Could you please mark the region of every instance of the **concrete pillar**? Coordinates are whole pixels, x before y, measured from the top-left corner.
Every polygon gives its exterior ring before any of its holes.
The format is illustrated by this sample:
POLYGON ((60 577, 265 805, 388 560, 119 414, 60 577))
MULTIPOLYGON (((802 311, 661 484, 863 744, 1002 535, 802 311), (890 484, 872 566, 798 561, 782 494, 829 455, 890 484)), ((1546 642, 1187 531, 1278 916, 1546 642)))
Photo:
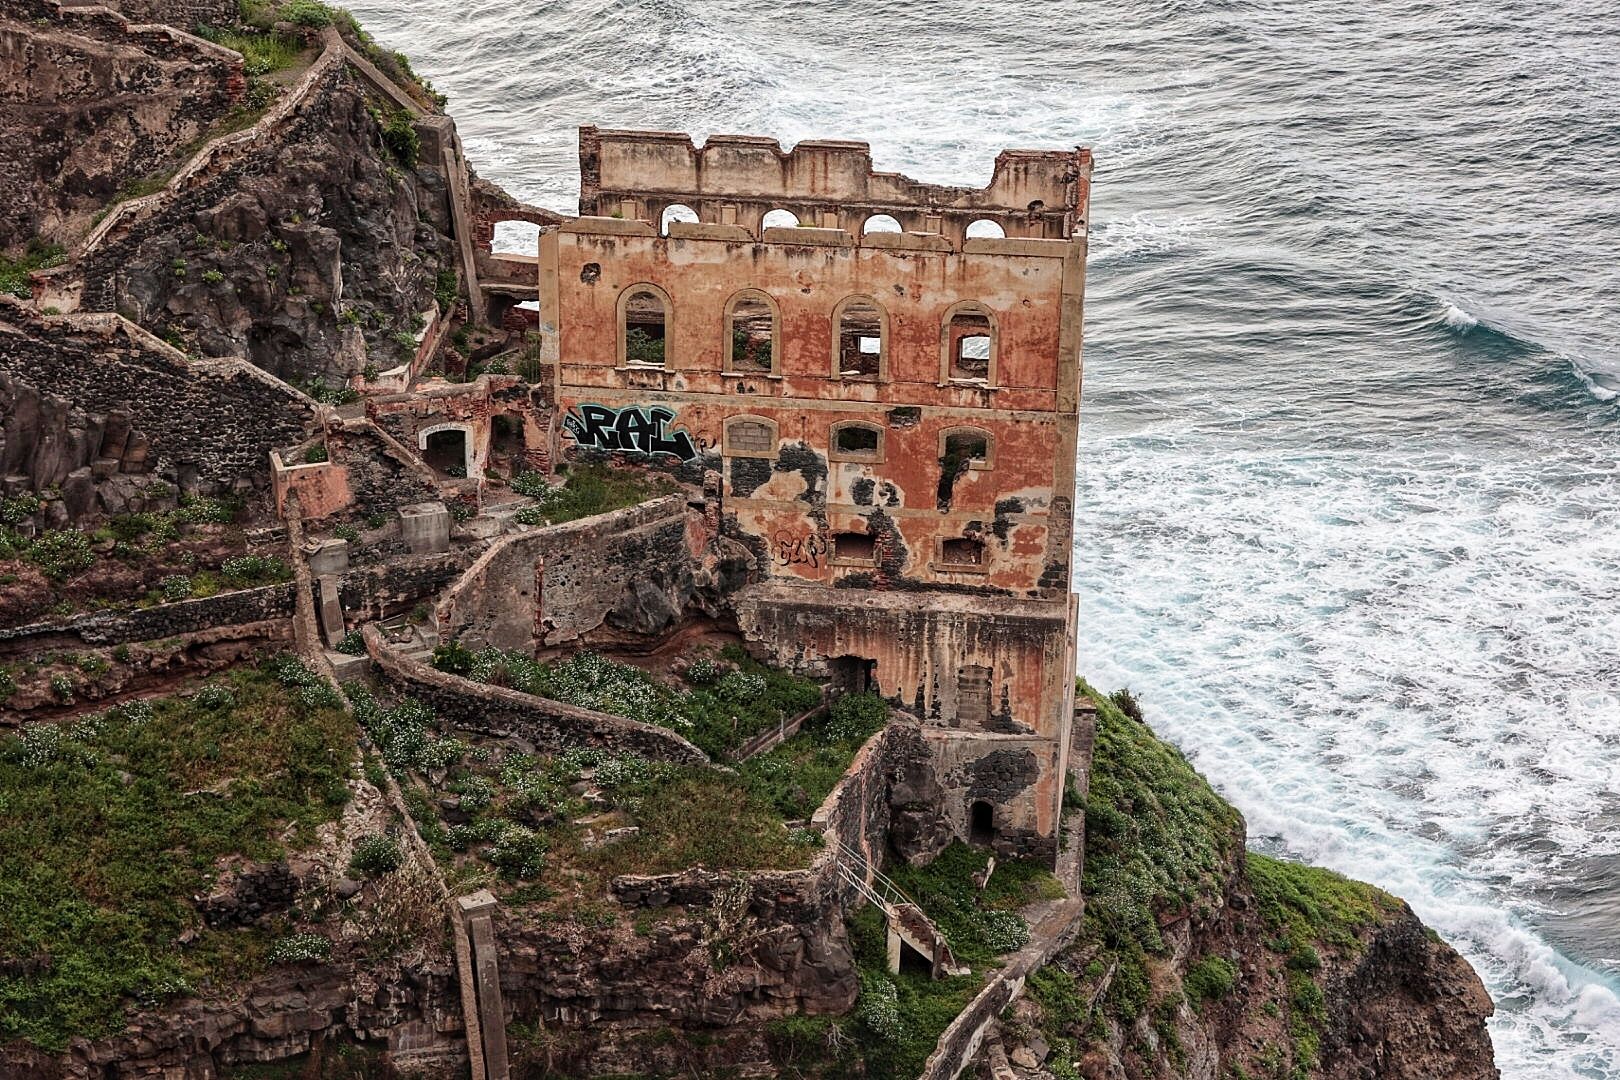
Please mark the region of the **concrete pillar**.
POLYGON ((318 612, 323 638, 328 647, 335 647, 345 637, 346 629, 339 593, 339 579, 336 575, 328 574, 317 579, 320 592, 318 612))
POLYGON ((499 982, 498 959, 491 916, 497 904, 496 898, 485 889, 471 895, 459 898, 457 904, 471 942, 474 976, 482 1041, 482 1053, 486 1080, 510 1080, 510 1071, 506 1046, 504 1006, 499 982))
POLYGON ((403 539, 411 554, 432 554, 446 552, 449 547, 450 515, 446 506, 441 501, 404 506, 399 509, 403 539))

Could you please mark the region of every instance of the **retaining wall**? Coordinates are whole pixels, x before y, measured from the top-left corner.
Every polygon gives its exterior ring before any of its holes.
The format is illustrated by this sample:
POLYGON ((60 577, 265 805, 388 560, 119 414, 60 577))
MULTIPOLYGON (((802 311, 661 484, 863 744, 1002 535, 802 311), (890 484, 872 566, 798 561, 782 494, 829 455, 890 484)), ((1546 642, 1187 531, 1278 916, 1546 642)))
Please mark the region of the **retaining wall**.
POLYGON ((706 538, 702 516, 688 509, 686 494, 674 494, 615 512, 504 537, 482 556, 438 602, 438 623, 443 637, 464 639, 468 644, 526 651, 577 641, 604 627, 629 635, 654 635, 675 625, 694 595, 696 560, 706 538))
POLYGON ((702 751, 671 731, 627 719, 453 676, 408 658, 391 648, 373 624, 362 629, 367 650, 380 677, 392 687, 425 703, 449 726, 496 737, 517 736, 544 750, 555 752, 583 746, 626 752, 649 758, 687 764, 707 764, 708 758, 702 751))

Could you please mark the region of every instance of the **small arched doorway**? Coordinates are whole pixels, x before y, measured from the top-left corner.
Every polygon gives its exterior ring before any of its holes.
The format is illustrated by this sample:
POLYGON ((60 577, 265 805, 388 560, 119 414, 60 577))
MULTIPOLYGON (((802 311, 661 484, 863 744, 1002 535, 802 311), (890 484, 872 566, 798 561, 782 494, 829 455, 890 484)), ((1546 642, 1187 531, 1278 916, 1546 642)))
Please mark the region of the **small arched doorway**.
POLYGON ((464 425, 446 425, 425 430, 419 435, 419 447, 424 461, 439 474, 453 478, 464 478, 470 475, 472 459, 469 431, 464 425))
POLYGON ((994 816, 994 806, 985 800, 975 800, 969 806, 969 842, 975 846, 990 846, 995 839, 994 816))

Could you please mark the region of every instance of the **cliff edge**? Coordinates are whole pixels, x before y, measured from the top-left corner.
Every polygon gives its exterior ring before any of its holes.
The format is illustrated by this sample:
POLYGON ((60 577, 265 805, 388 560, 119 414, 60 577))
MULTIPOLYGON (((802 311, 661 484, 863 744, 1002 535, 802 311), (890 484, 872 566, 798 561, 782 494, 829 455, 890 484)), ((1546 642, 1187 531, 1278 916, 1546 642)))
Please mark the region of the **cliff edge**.
POLYGON ((1116 1080, 1171 1076, 1229 1080, 1270 1079, 1488 1080, 1498 1076, 1485 1023, 1494 1007, 1472 967, 1394 896, 1330 872, 1246 851, 1244 821, 1173 748, 1153 737, 1128 693, 1112 699, 1083 687, 1099 705, 1090 792, 1070 800, 1087 827, 1084 887, 1088 910, 1082 935, 1052 963, 1035 973, 987 1055, 988 1075, 1116 1080))

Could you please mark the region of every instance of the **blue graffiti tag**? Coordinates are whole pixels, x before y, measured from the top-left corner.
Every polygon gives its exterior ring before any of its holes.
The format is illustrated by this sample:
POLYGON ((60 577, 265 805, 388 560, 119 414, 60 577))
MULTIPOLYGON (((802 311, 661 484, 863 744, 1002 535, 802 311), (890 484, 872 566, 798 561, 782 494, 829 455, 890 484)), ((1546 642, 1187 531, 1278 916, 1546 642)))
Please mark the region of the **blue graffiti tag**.
POLYGON ((691 437, 684 429, 666 427, 675 417, 675 412, 662 406, 645 407, 631 406, 615 409, 596 404, 581 404, 564 416, 564 426, 579 446, 622 452, 649 454, 670 454, 685 462, 695 459, 699 453, 691 437))

